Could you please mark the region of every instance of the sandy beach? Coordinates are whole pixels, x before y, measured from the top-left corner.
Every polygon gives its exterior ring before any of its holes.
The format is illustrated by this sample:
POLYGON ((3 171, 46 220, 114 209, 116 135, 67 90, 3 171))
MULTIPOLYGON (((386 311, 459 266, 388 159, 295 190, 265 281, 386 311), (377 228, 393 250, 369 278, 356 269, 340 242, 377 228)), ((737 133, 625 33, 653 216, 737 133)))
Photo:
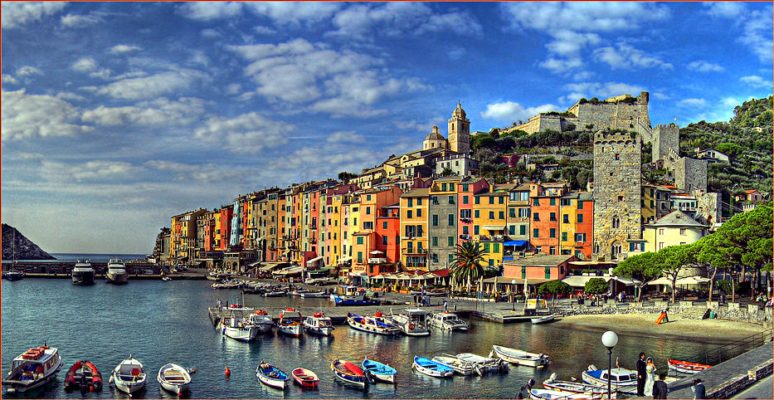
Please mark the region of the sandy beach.
POLYGON ((684 319, 677 315, 669 315, 670 322, 658 325, 654 322, 659 315, 625 314, 617 314, 615 315, 579 315, 564 317, 555 323, 571 326, 575 329, 582 329, 598 331, 614 330, 618 332, 625 332, 629 334, 637 334, 645 337, 668 336, 686 338, 694 338, 703 342, 714 342, 725 343, 766 331, 764 326, 748 323, 724 320, 706 320, 684 319))

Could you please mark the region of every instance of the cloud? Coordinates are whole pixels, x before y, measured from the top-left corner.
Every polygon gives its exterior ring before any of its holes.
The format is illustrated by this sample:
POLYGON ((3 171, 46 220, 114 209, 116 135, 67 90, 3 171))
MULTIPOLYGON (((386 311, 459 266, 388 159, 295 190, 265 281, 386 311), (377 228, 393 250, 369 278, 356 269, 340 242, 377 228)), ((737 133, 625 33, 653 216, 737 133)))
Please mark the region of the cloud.
POLYGON ((381 4, 355 4, 336 13, 332 21, 337 30, 330 34, 351 39, 369 40, 374 35, 399 36, 416 35, 439 32, 478 36, 483 32, 483 28, 473 15, 466 12, 455 10, 443 13, 436 12, 428 5, 424 3, 411 3, 397 2, 381 4))
POLYGON ((133 45, 119 44, 110 48, 109 52, 112 54, 122 54, 136 51, 143 50, 139 47, 133 45))
POLYGON ((772 81, 768 80, 756 75, 751 75, 747 76, 744 76, 739 79, 742 82, 753 88, 761 88, 772 89, 772 81))
POLYGON ((339 131, 333 133, 327 137, 326 141, 329 143, 359 143, 364 141, 365 139, 364 137, 352 131, 339 131))
POLYGON ((40 175, 45 179, 51 182, 62 183, 89 181, 98 181, 111 180, 119 178, 126 178, 130 177, 138 172, 139 168, 127 162, 119 161, 113 161, 95 160, 82 163, 64 163, 46 160, 41 161, 40 175))
POLYGON ((61 22, 63 26, 70 28, 83 28, 91 26, 96 24, 102 21, 102 17, 92 14, 83 15, 73 14, 68 14, 61 17, 61 22))
POLYGON ((681 100, 677 103, 678 105, 679 106, 693 108, 702 108, 706 106, 706 100, 701 98, 688 98, 681 100))
POLYGON ((211 143, 216 143, 234 153, 243 154, 255 154, 265 148, 274 147, 284 144, 287 140, 286 135, 296 129, 293 125, 275 121, 255 112, 251 112, 231 118, 211 117, 199 128, 194 131, 194 138, 211 143))
POLYGON ((251 171, 245 168, 225 167, 209 163, 201 164, 192 164, 163 160, 151 160, 144 163, 145 167, 173 174, 176 181, 180 182, 215 183, 242 181, 246 179, 250 176, 251 171))
POLYGON ((19 84, 18 80, 11 75, 9 74, 2 74, 2 83, 5 84, 19 84))
POLYGON ((702 4, 707 8, 707 13, 711 15, 716 17, 733 18, 740 16, 745 12, 745 8, 744 4, 737 3, 731 2, 715 2, 711 3, 706 3, 702 4))
POLYGON ((145 126, 178 126, 190 124, 205 112, 204 101, 196 98, 182 98, 176 101, 161 98, 146 102, 141 102, 134 106, 114 107, 101 106, 83 113, 83 121, 102 126, 138 125, 145 126))
POLYGON ((80 113, 78 109, 66 101, 49 95, 33 95, 27 94, 24 89, 16 91, 2 91, 2 141, 28 139, 38 137, 71 136, 93 132, 93 127, 86 126, 80 124, 80 113))
POLYGON ((216 38, 221 36, 221 35, 217 30, 209 28, 205 28, 207 29, 203 29, 200 33, 202 37, 209 38, 216 38))
POLYGON ((246 7, 256 14, 268 17, 276 23, 282 25, 298 25, 302 23, 317 23, 328 19, 342 8, 342 4, 338 3, 322 2, 307 2, 303 3, 291 2, 253 2, 249 3, 244 3, 246 7))
POLYGON ((72 69, 79 72, 89 72, 95 70, 97 66, 96 62, 93 58, 89 57, 83 57, 78 60, 72 65, 72 69))
POLYGON ((174 71, 162 72, 144 77, 128 78, 118 80, 102 87, 97 88, 96 92, 103 95, 107 95, 114 98, 133 100, 155 98, 169 93, 186 91, 197 82, 202 81, 207 81, 209 78, 203 73, 198 71, 187 69, 178 69, 174 71))
POLYGON ((16 72, 17 76, 20 77, 27 77, 35 75, 44 75, 43 71, 35 67, 29 66, 23 66, 19 68, 18 68, 16 72))
POLYGON ((605 98, 625 94, 629 94, 635 96, 646 89, 640 86, 617 82, 583 82, 579 83, 571 83, 564 86, 570 93, 560 99, 563 102, 575 102, 582 98, 589 98, 596 97, 605 98))
POLYGON ((672 69, 672 64, 664 62, 656 57, 648 55, 630 45, 623 43, 619 43, 614 47, 610 46, 596 49, 594 53, 596 60, 607 64, 613 69, 655 68, 656 67, 663 69, 672 69))
POLYGON ((259 35, 273 35, 277 33, 278 32, 274 29, 264 26, 257 26, 253 28, 254 32, 259 35))
MULTIPOLYGON (((702 60, 697 60, 688 64, 687 67, 690 70, 701 72, 724 72, 725 68, 717 64, 709 62, 702 60)), ((726 4, 725 2, 721 4, 726 4)))
POLYGON ((525 120, 534 115, 544 112, 559 110, 557 106, 550 104, 546 104, 533 107, 525 107, 516 102, 508 101, 503 102, 487 104, 486 110, 481 113, 481 117, 495 121, 508 123, 520 120, 525 120))
POLYGON ((706 9, 706 13, 714 17, 732 20, 736 26, 742 31, 738 36, 737 41, 748 47, 762 62, 770 62, 772 58, 772 9, 770 5, 766 6, 758 5, 754 6, 763 8, 750 10, 749 7, 754 7, 743 3, 736 3, 725 2, 721 3, 703 3, 706 9))
POLYGON ((182 15, 190 19, 201 21, 206 21, 236 17, 242 13, 242 4, 234 2, 194 2, 181 5, 179 9, 182 15))
POLYGON ((40 21, 45 17, 58 13, 66 6, 66 3, 54 2, 8 2, 2 2, 2 29, 13 29, 19 27, 28 23, 40 21))

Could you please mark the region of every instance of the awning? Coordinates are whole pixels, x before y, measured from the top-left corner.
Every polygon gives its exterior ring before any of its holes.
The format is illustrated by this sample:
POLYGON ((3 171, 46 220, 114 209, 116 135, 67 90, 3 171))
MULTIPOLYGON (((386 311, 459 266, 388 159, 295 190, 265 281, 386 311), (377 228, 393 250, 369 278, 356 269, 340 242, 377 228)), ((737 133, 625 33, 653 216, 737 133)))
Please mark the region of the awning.
POLYGON ((708 278, 703 277, 699 276, 693 276, 691 277, 687 277, 678 279, 676 283, 678 284, 676 285, 695 285, 704 284, 710 282, 710 279, 708 278))
POLYGON ((662 277, 655 280, 648 282, 647 285, 655 286, 656 285, 670 285, 672 284, 671 279, 670 279, 666 277, 662 277))
POLYGON ((348 256, 344 256, 346 257, 343 257, 339 259, 339 263, 343 263, 351 260, 352 258, 348 256))
POLYGON ((279 263, 268 263, 267 265, 260 268, 259 271, 263 272, 267 272, 272 270, 282 265, 287 264, 286 262, 281 262, 279 263))
POLYGON ((528 244, 528 241, 524 240, 510 240, 512 241, 507 241, 502 244, 505 246, 513 246, 520 247, 524 246, 528 244))
POLYGON ((642 283, 642 282, 636 279, 625 278, 619 277, 613 277, 613 280, 623 284, 626 286, 632 286, 637 285, 642 283))
POLYGON ((261 262, 262 261, 258 261, 248 264, 248 267, 255 267, 255 266, 260 264, 261 262))
POLYGON ((374 255, 379 254, 383 254, 383 252, 379 250, 373 250, 375 251, 371 251, 370 254, 374 255))
POLYGON ((505 226, 504 225, 502 226, 483 226, 483 229, 491 231, 496 230, 505 230, 505 226))
POLYGON ((295 267, 286 268, 279 271, 274 272, 275 275, 282 275, 286 276, 288 275, 299 274, 303 272, 303 267, 299 266, 293 266, 295 267))
POLYGON ((306 264, 307 266, 311 266, 315 263, 322 260, 324 258, 323 256, 319 256, 309 260, 307 260, 306 264))
POLYGON ((608 283, 611 278, 608 276, 601 277, 599 276, 569 276, 561 281, 565 283, 572 287, 579 288, 585 288, 586 283, 593 278, 599 278, 603 279, 608 283))
MULTIPOLYGON (((516 285, 524 285, 524 279, 520 278, 516 278, 501 276, 497 277, 493 277, 484 279, 484 283, 494 283, 496 278, 498 284, 512 284, 512 281, 516 281, 516 285)), ((528 285, 535 285, 543 283, 549 281, 546 279, 528 278, 528 285)))

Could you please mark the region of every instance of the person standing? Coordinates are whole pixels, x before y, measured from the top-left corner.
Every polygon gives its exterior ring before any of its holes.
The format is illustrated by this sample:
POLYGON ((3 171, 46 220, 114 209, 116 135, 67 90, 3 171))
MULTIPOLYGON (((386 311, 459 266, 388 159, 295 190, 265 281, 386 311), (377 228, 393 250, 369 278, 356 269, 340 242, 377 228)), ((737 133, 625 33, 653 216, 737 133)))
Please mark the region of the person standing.
POLYGON ((664 380, 666 376, 665 372, 659 375, 659 380, 654 383, 653 390, 652 394, 654 399, 667 399, 668 390, 668 386, 664 380))
POLYGON ((646 364, 646 379, 644 384, 644 388, 643 392, 645 396, 651 396, 653 393, 653 389, 655 381, 656 373, 657 369, 651 357, 648 357, 646 364))
POLYGON ((701 379, 694 379, 693 384, 691 388, 691 390, 694 395, 694 400, 701 400, 705 399, 706 395, 705 387, 701 379))
POLYGON ((645 354, 646 353, 642 352, 639 354, 639 358, 636 363, 637 375, 637 396, 644 397, 644 386, 645 382, 646 370, 645 354))
POLYGON ((448 310, 448 303, 446 299, 444 299, 443 304, 443 308, 444 312, 447 312, 448 310))

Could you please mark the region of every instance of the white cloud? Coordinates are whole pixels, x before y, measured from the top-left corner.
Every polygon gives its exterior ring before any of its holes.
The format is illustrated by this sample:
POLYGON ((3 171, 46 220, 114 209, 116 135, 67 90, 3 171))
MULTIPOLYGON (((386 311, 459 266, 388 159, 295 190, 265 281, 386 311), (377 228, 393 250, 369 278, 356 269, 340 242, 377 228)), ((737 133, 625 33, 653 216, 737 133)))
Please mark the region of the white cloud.
POLYGON ((271 19, 276 23, 284 25, 287 24, 296 25, 302 23, 315 23, 326 20, 336 13, 343 6, 339 3, 321 2, 306 2, 302 3, 292 2, 251 2, 244 5, 256 14, 265 16, 271 19))
POLYGON ((121 79, 99 88, 95 91, 99 94, 106 95, 114 98, 127 99, 133 100, 155 98, 169 93, 185 91, 199 81, 209 80, 207 76, 201 72, 187 69, 178 69, 174 71, 163 72, 143 77, 121 79))
POLYGON ((648 55, 632 46, 625 43, 619 43, 614 47, 610 46, 596 49, 593 54, 597 60, 607 64, 613 69, 651 68, 656 67, 663 69, 672 69, 672 64, 664 62, 656 57, 648 55))
POLYGON ((629 94, 633 96, 637 96, 642 91, 646 89, 640 86, 617 82, 583 82, 579 83, 573 83, 565 85, 565 88, 571 92, 562 98, 562 102, 573 102, 577 101, 581 98, 586 98, 588 99, 593 97, 604 98, 625 94, 629 94))
POLYGON ((83 113, 83 121, 103 126, 115 126, 132 124, 150 126, 176 126, 189 124, 195 120, 204 113, 204 100, 192 98, 183 98, 173 101, 162 98, 146 102, 141 102, 134 106, 114 107, 101 106, 83 113))
POLYGON ((16 91, 2 91, 2 141, 11 140, 26 139, 38 137, 69 136, 92 132, 94 128, 80 124, 80 114, 77 108, 64 100, 53 96, 43 95, 31 95, 22 90, 16 91))
POLYGON ((206 164, 192 164, 162 160, 151 160, 144 163, 144 166, 150 168, 160 171, 172 173, 176 181, 182 182, 215 183, 242 181, 248 178, 250 171, 244 168, 226 167, 208 163, 206 164))
POLYGON ((192 3, 187 3, 180 6, 180 11, 185 17, 200 21, 207 21, 235 17, 242 14, 242 4, 234 2, 194 2, 192 3))
POLYGON ((277 33, 274 29, 264 26, 257 26, 253 28, 254 32, 259 35, 273 35, 277 33))
POLYGON ((697 60, 692 62, 687 65, 687 69, 699 72, 721 72, 725 70, 725 68, 717 64, 709 62, 702 60, 697 60))
POLYGON ((481 113, 481 117, 500 122, 510 123, 519 120, 525 120, 532 116, 544 112, 555 111, 559 108, 551 103, 533 107, 525 107, 516 102, 508 101, 503 102, 487 104, 486 110, 481 113))
POLYGON ((119 44, 110 48, 109 52, 112 54, 121 54, 142 50, 140 47, 132 45, 123 44, 119 44))
POLYGON ((732 2, 711 2, 702 4, 708 9, 707 13, 713 16, 719 17, 730 18, 735 18, 742 15, 745 10, 744 4, 732 2))
POLYGON ((16 72, 17 76, 20 77, 27 77, 35 75, 44 75, 43 71, 35 67, 29 66, 23 66, 19 68, 18 68, 16 72))
POLYGON ((100 16, 92 14, 83 15, 75 14, 68 14, 61 17, 61 22, 63 26, 70 28, 84 28, 98 23, 102 21, 102 19, 100 16))
POLYGON ((221 35, 217 30, 209 28, 205 28, 207 29, 203 29, 200 33, 202 37, 209 38, 216 38, 221 36, 221 35))
POLYGON ((719 18, 731 19, 737 27, 741 29, 741 35, 738 36, 737 40, 748 48, 763 62, 770 62, 772 58, 772 10, 771 6, 766 6, 761 9, 749 10, 747 5, 743 3, 736 3, 726 2, 720 3, 715 2, 711 3, 704 3, 707 14, 719 18))
POLYGON ((459 35, 480 35, 483 30, 478 21, 470 13, 454 10, 444 13, 435 12, 429 5, 422 3, 393 2, 381 4, 355 4, 336 13, 332 21, 337 30, 331 34, 351 39, 369 40, 372 35, 401 36, 416 35, 433 32, 453 33, 459 35))
POLYGON ((705 106, 706 106, 706 100, 701 98, 687 98, 682 100, 681 99, 678 103, 677 102, 678 106, 694 108, 701 108, 705 106))
POLYGON ((90 57, 82 57, 75 62, 72 66, 72 69, 79 72, 89 72, 93 71, 97 68, 97 64, 95 60, 90 57))
POLYGON ((333 133, 327 137, 326 141, 329 143, 357 143, 362 142, 366 139, 364 137, 352 131, 339 131, 333 133))
POLYGON ((51 182, 62 183, 89 181, 96 181, 120 178, 127 178, 138 172, 138 168, 130 163, 121 161, 112 161, 96 160, 83 163, 74 164, 70 164, 46 160, 41 161, 40 175, 45 179, 51 182))
POLYGON ((8 74, 2 74, 2 83, 7 84, 17 84, 19 83, 17 79, 15 79, 12 75, 8 74))
POLYGON ((66 5, 66 3, 54 2, 14 2, 4 1, 2 4, 2 29, 13 29, 28 23, 40 21, 45 17, 55 14, 62 10, 66 5))
POLYGON ((772 89, 772 82, 761 77, 756 75, 750 75, 748 76, 744 76, 739 79, 742 82, 752 87, 757 88, 763 88, 772 89))
POLYGON ((251 112, 231 118, 214 117, 210 118, 199 128, 195 130, 194 137, 206 142, 223 144, 230 152, 242 154, 255 154, 265 148, 274 147, 284 144, 287 140, 286 135, 296 128, 292 125, 272 120, 255 112, 251 112))
POLYGON ((234 95, 238 94, 241 90, 241 85, 237 83, 232 83, 228 85, 226 89, 226 93, 230 95, 234 95))

